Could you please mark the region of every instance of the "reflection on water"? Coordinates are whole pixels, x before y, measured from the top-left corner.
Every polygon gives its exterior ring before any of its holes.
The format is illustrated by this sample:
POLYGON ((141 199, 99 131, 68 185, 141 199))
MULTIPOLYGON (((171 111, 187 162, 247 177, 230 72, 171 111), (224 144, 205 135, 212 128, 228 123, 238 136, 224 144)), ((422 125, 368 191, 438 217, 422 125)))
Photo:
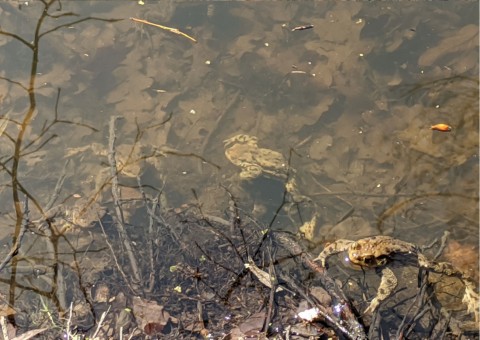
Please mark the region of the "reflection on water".
MULTIPOLYGON (((135 242, 141 242, 138 234, 148 233, 146 215, 137 212, 144 206, 144 192, 138 188, 137 176, 148 195, 158 195, 164 209, 174 209, 186 204, 199 205, 205 214, 224 217, 232 194, 244 214, 264 224, 297 233, 301 225, 315 220, 307 237, 311 248, 339 238, 357 238, 378 234, 392 235, 423 245, 449 231, 457 247, 474 248, 464 266, 474 266, 477 260, 478 216, 478 3, 435 4, 287 3, 222 3, 130 2, 87 1, 69 2, 45 1, 0 4, 0 112, 1 218, 5 257, 22 235, 24 196, 30 201, 30 221, 48 220, 57 228, 39 233, 46 256, 29 247, 31 234, 2 274, 0 290, 14 306, 25 290, 49 299, 65 314, 72 294, 62 293, 61 282, 78 282, 85 274, 91 251, 104 259, 89 276, 92 284, 105 267, 115 265, 108 252, 98 250, 107 248, 96 215, 88 219, 96 228, 79 230, 68 211, 80 214, 97 204, 110 208, 110 219, 114 214, 108 122, 112 116, 122 117, 115 125, 115 154, 125 214, 123 220, 135 242), (222 141, 239 134, 254 136, 263 150, 283 156, 290 174, 280 177, 257 153, 231 160, 222 141), (51 287, 37 288, 22 271, 24 258, 34 268, 43 268, 47 257, 51 287), (132 16, 178 29, 199 41, 195 44, 177 33, 127 20, 132 16), (453 126, 450 132, 431 131, 430 126, 441 123, 453 126), (75 207, 71 196, 85 198, 85 208, 75 207), (291 30, 300 25, 314 25, 310 30, 291 30), (246 170, 255 172, 257 176, 242 176, 246 170), (56 214, 48 216, 48 210, 56 206, 56 214)), ((447 261, 458 261, 458 253, 450 250, 447 261)))

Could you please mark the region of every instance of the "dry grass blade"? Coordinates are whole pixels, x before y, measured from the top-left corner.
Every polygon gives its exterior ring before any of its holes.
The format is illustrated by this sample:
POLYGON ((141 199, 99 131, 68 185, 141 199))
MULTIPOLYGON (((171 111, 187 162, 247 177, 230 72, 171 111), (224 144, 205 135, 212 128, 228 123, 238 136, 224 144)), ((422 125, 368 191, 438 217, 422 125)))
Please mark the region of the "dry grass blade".
POLYGON ((40 328, 42 329, 38 329, 27 331, 27 332, 20 335, 19 336, 12 339, 10 340, 26 340, 31 339, 35 337, 39 334, 47 330, 49 328, 40 328))

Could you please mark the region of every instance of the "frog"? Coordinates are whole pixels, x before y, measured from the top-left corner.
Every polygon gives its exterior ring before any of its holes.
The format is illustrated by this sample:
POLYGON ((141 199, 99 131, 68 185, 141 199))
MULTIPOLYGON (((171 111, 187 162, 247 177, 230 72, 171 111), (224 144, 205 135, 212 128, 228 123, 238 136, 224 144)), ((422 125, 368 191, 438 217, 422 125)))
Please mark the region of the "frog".
POLYGON ((414 244, 388 236, 380 235, 363 238, 356 241, 344 239, 340 239, 326 246, 314 261, 320 261, 325 268, 327 259, 332 255, 343 252, 347 252, 348 256, 347 260, 352 264, 364 268, 377 268, 381 269, 382 278, 376 295, 364 312, 365 314, 372 313, 377 310, 381 302, 388 298, 393 292, 397 285, 397 281, 394 272, 387 266, 393 261, 400 256, 407 256, 413 258, 416 263, 420 268, 441 274, 458 277, 465 286, 465 293, 462 301, 467 307, 469 313, 473 313, 476 321, 478 322, 479 316, 479 293, 478 295, 475 281, 465 273, 447 262, 438 262, 429 260, 421 251, 419 247, 414 244))

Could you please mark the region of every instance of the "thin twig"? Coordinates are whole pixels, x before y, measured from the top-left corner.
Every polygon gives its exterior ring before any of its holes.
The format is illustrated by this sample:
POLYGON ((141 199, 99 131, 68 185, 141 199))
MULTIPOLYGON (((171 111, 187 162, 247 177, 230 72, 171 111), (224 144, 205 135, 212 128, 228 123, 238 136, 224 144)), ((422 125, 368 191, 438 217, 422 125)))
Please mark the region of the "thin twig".
POLYGON ((46 31, 39 34, 39 38, 40 38, 63 27, 70 27, 75 25, 89 20, 93 20, 107 22, 117 22, 122 20, 124 19, 108 19, 96 17, 88 17, 81 19, 64 24, 57 26, 52 29, 46 31))
POLYGON ((6 319, 4 315, 0 316, 0 322, 2 331, 3 339, 5 340, 9 340, 8 332, 7 327, 6 319))
POLYGON ((169 155, 169 154, 181 157, 191 157, 199 159, 203 162, 208 164, 218 169, 222 168, 218 165, 210 161, 202 156, 195 153, 183 153, 171 148, 164 146, 163 147, 155 150, 155 155, 153 156, 162 156, 169 155))
POLYGON ((153 23, 146 20, 130 17, 130 21, 131 20, 135 22, 141 23, 153 26, 170 32, 176 34, 180 35, 190 40, 195 43, 198 41, 186 33, 184 33, 177 29, 153 23))
POLYGON ((24 206, 23 218, 18 236, 16 239, 15 243, 12 247, 10 251, 0 265, 0 273, 18 251, 20 247, 29 222, 29 216, 28 199, 26 196, 24 206))
MULTIPOLYGON (((178 243, 180 239, 178 235, 175 231, 162 217, 157 215, 153 209, 147 204, 145 204, 146 209, 149 216, 151 218, 159 224, 167 229, 174 241, 178 243)), ((146 195, 143 189, 143 187, 139 181, 139 179, 137 176, 137 181, 139 184, 138 186, 144 200, 147 200, 146 195)), ((165 182, 164 182, 162 187, 159 191, 159 195, 161 195, 165 186, 165 182)), ((160 196, 158 196, 157 205, 160 200, 160 196)))
POLYGON ((117 220, 117 223, 114 224, 119 233, 125 248, 130 264, 135 282, 137 286, 141 281, 141 277, 135 254, 134 254, 130 239, 126 232, 124 216, 120 201, 120 194, 118 186, 118 175, 116 163, 115 138, 116 140, 115 129, 115 123, 118 117, 119 116, 112 116, 110 120, 109 129, 109 149, 108 158, 110 166, 111 175, 112 193, 117 220))
MULTIPOLYGON (((24 85, 19 82, 15 81, 5 77, 1 77, 0 75, 0 79, 4 80, 8 82, 18 86, 25 90, 26 91, 28 91, 28 88, 24 86, 24 85)), ((0 32, 0 36, 2 34, 1 30, 0 32)))
POLYGON ((408 308, 397 330, 396 337, 397 339, 404 338, 406 332, 409 332, 409 327, 415 322, 415 317, 410 316, 410 312, 416 309, 418 314, 413 315, 418 315, 423 307, 423 302, 426 292, 427 285, 428 283, 428 279, 426 279, 426 275, 422 275, 422 282, 419 290, 411 304, 408 308))
POLYGON ((220 112, 212 126, 211 125, 210 130, 205 137, 200 148, 199 154, 203 155, 204 153, 205 155, 205 150, 209 143, 213 134, 217 132, 219 127, 224 117, 226 116, 227 112, 230 112, 231 108, 236 104, 241 91, 237 91, 233 96, 232 98, 225 107, 220 110, 220 112))
POLYGON ((134 293, 137 291, 130 286, 129 280, 127 276, 123 270, 119 262, 115 252, 112 245, 111 244, 108 240, 108 236, 106 234, 104 226, 100 218, 99 220, 99 224, 102 230, 103 236, 104 234, 105 241, 111 252, 115 263, 117 267, 125 282, 134 293))
POLYGON ((271 241, 267 249, 268 259, 270 263, 269 268, 269 276, 272 282, 272 289, 270 290, 268 306, 267 313, 263 330, 267 334, 270 326, 274 311, 275 304, 274 302, 275 292, 277 291, 276 284, 278 281, 275 271, 275 268, 273 262, 274 255, 272 255, 271 246, 271 241), (273 277, 276 280, 272 280, 273 277))
MULTIPOLYGON (((149 279, 147 288, 147 292, 152 292, 155 284, 155 279, 156 275, 155 266, 154 245, 154 228, 155 222, 153 218, 149 215, 148 237, 147 246, 149 255, 150 263, 150 268, 149 279)), ((160 192, 157 197, 152 204, 152 211, 155 215, 156 210, 158 206, 159 197, 161 194, 160 192)), ((144 202, 147 204, 149 202, 144 202)))
POLYGON ((69 316, 67 322, 66 328, 67 336, 67 340, 70 340, 72 337, 71 331, 70 326, 71 328, 71 322, 73 311, 73 302, 71 302, 70 305, 69 312, 69 316))
POLYGON ((97 327, 94 334, 92 335, 92 339, 95 339, 97 336, 100 330, 103 325, 104 319, 105 321, 106 316, 110 310, 111 307, 110 304, 107 310, 108 311, 103 312, 97 325, 97 327))
POLYGON ((438 250, 433 259, 436 260, 443 252, 446 246, 447 240, 450 234, 450 232, 449 231, 445 231, 443 236, 441 238, 441 243, 438 250))
MULTIPOLYGON (((145 292, 151 292, 153 289, 155 281, 155 266, 154 261, 153 242, 153 235, 154 237, 153 229, 155 222, 152 216, 156 214, 156 210, 158 206, 158 204, 160 197, 161 191, 157 196, 152 203, 151 214, 149 212, 149 221, 147 243, 147 247, 149 255, 150 262, 150 266, 149 281, 145 292)), ((141 177, 137 176, 137 181, 145 206, 147 207, 149 206, 149 202, 144 191, 143 191, 140 178, 141 177)))
POLYGON ((44 209, 46 211, 50 210, 54 205, 59 196, 61 190, 63 186, 66 175, 67 167, 70 161, 71 160, 67 160, 64 165, 62 172, 57 182, 53 193, 49 200, 44 209))

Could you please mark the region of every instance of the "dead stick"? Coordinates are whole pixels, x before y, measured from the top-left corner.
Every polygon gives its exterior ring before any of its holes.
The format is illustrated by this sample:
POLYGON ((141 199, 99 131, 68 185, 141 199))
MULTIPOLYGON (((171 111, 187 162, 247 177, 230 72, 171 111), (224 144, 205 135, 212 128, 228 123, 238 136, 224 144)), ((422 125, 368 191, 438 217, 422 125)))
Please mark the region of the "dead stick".
MULTIPOLYGON (((180 238, 175 231, 173 227, 168 224, 167 221, 159 214, 158 216, 147 203, 145 206, 147 208, 147 212, 150 218, 157 222, 160 226, 164 228, 168 231, 175 242, 179 243, 180 238)), ((139 183, 139 189, 142 195, 142 197, 146 202, 147 200, 146 195, 142 188, 141 183, 140 184, 139 179, 137 176, 137 183, 139 183)), ((161 195, 166 184, 164 183, 163 183, 163 186, 160 192, 161 195)), ((159 200, 157 200, 157 204, 158 202, 159 200)), ((159 198, 160 199, 160 195, 159 198)))
MULTIPOLYGON (((155 262, 153 247, 154 234, 153 230, 155 222, 152 216, 156 214, 156 210, 158 206, 158 203, 160 199, 161 191, 153 201, 151 209, 152 211, 152 215, 149 214, 149 221, 147 242, 147 246, 149 257, 150 262, 150 266, 149 281, 145 290, 145 291, 149 293, 153 290, 155 282, 155 278, 156 274, 154 260, 155 262)), ((137 180, 138 186, 142 196, 145 206, 149 207, 149 202, 143 189, 142 188, 141 180, 139 176, 137 176, 137 180)))
MULTIPOLYGON (((148 237, 147 245, 150 261, 150 267, 149 280, 146 291, 148 292, 152 292, 155 284, 156 271, 155 270, 155 256, 153 248, 154 248, 154 233, 153 229, 155 224, 155 222, 151 216, 149 216, 148 237)), ((159 193, 152 203, 152 211, 155 215, 158 205, 158 202, 160 198, 161 193, 159 193)), ((147 206, 149 202, 145 202, 147 206)))
POLYGON ((135 255, 129 238, 125 228, 124 217, 119 198, 118 177, 118 173, 116 163, 115 141, 116 137, 115 132, 115 123, 119 116, 112 116, 110 120, 109 129, 109 150, 108 157, 112 180, 111 182, 112 186, 112 194, 114 201, 115 210, 117 218, 117 222, 115 226, 121 237, 129 260, 136 286, 141 283, 141 277, 135 255))
POLYGON ((129 281, 127 276, 123 270, 119 262, 112 245, 111 244, 108 240, 108 237, 105 231, 105 229, 101 219, 99 219, 99 223, 102 230, 103 236, 104 234, 105 241, 111 252, 115 263, 120 273, 128 287, 130 288, 133 293, 136 293, 136 291, 132 286, 129 281))
POLYGON ((197 43, 197 40, 185 33, 184 33, 177 29, 153 23, 146 20, 130 17, 130 20, 141 23, 157 27, 175 34, 183 36, 195 43, 197 43))

